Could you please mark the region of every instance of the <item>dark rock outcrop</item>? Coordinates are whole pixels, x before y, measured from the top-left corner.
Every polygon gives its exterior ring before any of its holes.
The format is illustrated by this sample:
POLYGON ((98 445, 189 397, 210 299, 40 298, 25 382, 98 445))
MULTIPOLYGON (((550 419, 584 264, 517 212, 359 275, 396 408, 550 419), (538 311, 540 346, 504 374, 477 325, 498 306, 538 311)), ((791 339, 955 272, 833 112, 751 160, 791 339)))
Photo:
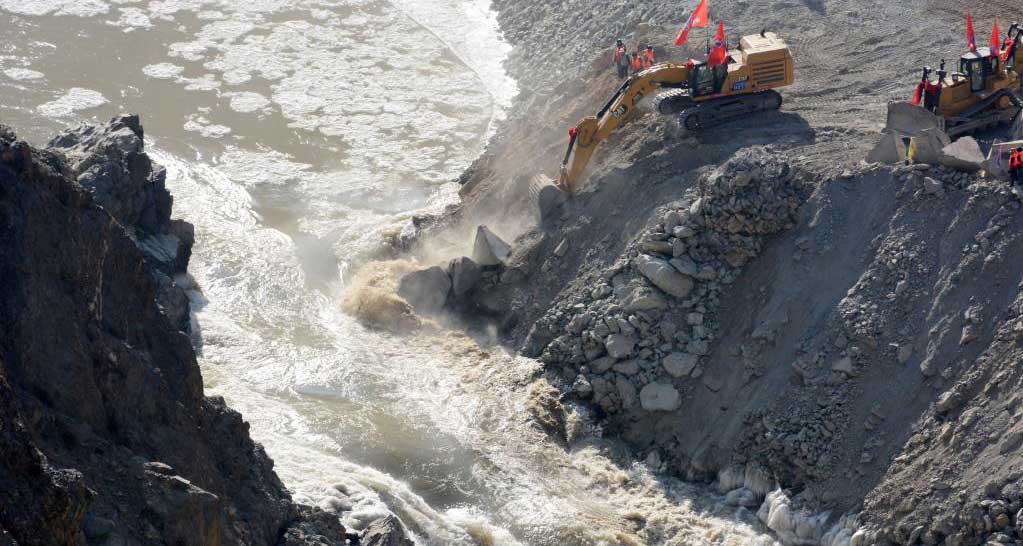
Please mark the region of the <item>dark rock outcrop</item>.
POLYGON ((273 470, 273 462, 248 435, 248 424, 220 398, 204 396, 199 367, 187 333, 188 300, 174 278, 184 276, 192 241, 192 226, 170 219, 171 199, 164 186, 164 170, 152 164, 144 150, 138 117, 126 115, 101 128, 83 128, 60 135, 47 150, 37 150, 18 140, 10 129, 0 127, 0 544, 43 545, 121 544, 128 545, 208 545, 343 544, 344 531, 336 517, 294 504, 273 470))

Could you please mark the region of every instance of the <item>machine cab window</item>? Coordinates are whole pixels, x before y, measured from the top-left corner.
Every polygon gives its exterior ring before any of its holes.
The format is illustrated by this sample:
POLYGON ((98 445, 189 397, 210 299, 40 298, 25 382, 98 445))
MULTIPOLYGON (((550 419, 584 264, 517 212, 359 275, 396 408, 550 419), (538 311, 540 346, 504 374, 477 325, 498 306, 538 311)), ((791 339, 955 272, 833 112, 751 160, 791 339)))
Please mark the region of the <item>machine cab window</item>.
POLYGON ((986 83, 986 79, 991 69, 990 64, 990 59, 983 50, 976 53, 971 52, 962 56, 960 62, 960 72, 966 77, 969 82, 971 92, 977 93, 985 91, 986 83))
POLYGON ((690 82, 689 82, 692 92, 692 96, 696 97, 720 93, 721 88, 727 76, 727 66, 723 65, 718 65, 713 67, 709 67, 703 62, 697 62, 691 69, 690 82))

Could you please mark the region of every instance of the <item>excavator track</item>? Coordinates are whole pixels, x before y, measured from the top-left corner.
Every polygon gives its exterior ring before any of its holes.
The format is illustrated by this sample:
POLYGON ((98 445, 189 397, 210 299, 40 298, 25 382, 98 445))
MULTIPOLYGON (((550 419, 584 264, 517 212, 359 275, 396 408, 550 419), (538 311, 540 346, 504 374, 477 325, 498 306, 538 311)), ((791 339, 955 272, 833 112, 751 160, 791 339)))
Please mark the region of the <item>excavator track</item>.
POLYGON ((715 126, 721 123, 761 112, 777 110, 782 106, 782 96, 773 90, 759 93, 722 97, 698 103, 682 111, 679 115, 680 126, 689 132, 694 132, 715 126))
POLYGON ((1012 90, 1004 89, 956 117, 949 118, 946 130, 949 136, 953 138, 957 136, 1011 122, 1023 109, 1023 102, 1012 90), (1010 104, 1010 108, 998 108, 998 104, 1005 97, 1010 104))
POLYGON ((663 115, 673 115, 679 113, 695 104, 690 96, 690 90, 687 88, 675 88, 662 92, 655 97, 653 104, 654 110, 663 115))

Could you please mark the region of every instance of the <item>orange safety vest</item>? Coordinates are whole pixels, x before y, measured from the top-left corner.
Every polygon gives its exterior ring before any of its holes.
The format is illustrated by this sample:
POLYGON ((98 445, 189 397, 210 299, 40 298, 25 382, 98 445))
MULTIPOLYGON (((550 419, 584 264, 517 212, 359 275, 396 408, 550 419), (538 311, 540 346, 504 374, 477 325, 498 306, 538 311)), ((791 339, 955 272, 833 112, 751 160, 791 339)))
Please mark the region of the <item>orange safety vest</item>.
POLYGON ((1008 167, 1010 171, 1018 169, 1021 167, 1021 162, 1023 162, 1020 152, 1014 150, 1010 152, 1008 167))
POLYGON ((616 46, 614 50, 613 57, 613 61, 617 62, 621 59, 622 55, 626 52, 624 46, 616 46))
POLYGON ((644 53, 644 57, 645 61, 649 62, 651 66, 655 63, 654 51, 648 49, 644 53))
POLYGON ((633 70, 639 70, 643 67, 641 58, 637 55, 633 56, 630 63, 633 70))

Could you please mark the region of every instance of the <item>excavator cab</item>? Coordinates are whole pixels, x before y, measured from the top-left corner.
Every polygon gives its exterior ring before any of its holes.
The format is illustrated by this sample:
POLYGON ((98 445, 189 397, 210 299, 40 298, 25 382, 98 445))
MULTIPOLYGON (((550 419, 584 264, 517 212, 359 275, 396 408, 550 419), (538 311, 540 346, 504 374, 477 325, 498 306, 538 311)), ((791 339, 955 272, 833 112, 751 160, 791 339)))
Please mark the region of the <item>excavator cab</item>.
POLYGON ((964 75, 969 82, 971 93, 979 93, 985 90, 988 76, 993 72, 990 59, 986 48, 982 48, 976 52, 970 52, 963 55, 960 60, 960 68, 959 72, 964 75))
POLYGON ((690 96, 694 98, 709 95, 719 94, 723 84, 727 76, 727 67, 724 65, 719 65, 712 67, 707 66, 706 62, 702 61, 693 61, 690 71, 689 86, 691 92, 690 96))

